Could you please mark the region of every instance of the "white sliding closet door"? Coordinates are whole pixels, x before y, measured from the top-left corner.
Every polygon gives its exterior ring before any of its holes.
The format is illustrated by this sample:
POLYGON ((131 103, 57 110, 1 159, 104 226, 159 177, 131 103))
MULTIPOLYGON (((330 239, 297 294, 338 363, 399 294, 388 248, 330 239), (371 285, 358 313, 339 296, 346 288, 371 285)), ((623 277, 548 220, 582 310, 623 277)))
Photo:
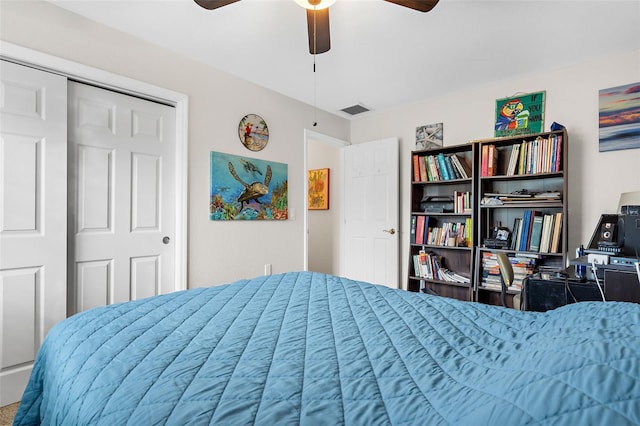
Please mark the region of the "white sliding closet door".
POLYGON ((69 195, 70 199, 69 234, 70 314, 103 305, 147 297, 175 290, 175 177, 175 108, 168 106, 80 83, 69 82, 69 195))
POLYGON ((66 317, 66 294, 67 146, 66 141, 67 107, 67 81, 64 77, 0 60, 0 406, 19 401, 31 371, 33 361, 43 339, 53 325, 66 317))
POLYGON ((93 307, 170 292, 185 287, 176 281, 176 160, 177 156, 175 108, 161 104, 74 82, 62 76, 1 60, 0 71, 0 407, 18 401, 27 383, 37 351, 49 330, 68 315, 93 307))

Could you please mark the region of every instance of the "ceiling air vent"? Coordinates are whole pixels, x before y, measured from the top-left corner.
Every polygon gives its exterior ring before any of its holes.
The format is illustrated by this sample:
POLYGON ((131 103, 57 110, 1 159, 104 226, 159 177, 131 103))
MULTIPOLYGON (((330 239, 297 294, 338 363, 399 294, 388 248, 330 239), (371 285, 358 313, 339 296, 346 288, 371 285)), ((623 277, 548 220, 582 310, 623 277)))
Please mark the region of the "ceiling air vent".
POLYGON ((344 112, 353 116, 359 114, 370 111, 368 108, 360 104, 357 104, 340 110, 344 112))

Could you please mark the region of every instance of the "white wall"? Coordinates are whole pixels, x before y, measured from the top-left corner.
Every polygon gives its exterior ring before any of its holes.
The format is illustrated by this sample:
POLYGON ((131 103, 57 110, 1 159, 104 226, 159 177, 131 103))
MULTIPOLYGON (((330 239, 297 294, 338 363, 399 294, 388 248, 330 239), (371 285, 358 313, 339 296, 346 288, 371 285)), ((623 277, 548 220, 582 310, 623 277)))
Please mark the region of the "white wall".
POLYGON ((307 161, 309 170, 313 169, 330 168, 329 180, 330 184, 330 206, 329 210, 308 210, 309 233, 308 248, 308 270, 338 275, 339 271, 340 215, 342 191, 341 151, 338 146, 310 139, 308 145, 307 161))
POLYGON ((192 287, 222 283, 262 274, 266 263, 273 265, 273 273, 303 269, 304 213, 304 129, 317 120, 318 125, 314 130, 342 139, 348 136, 349 122, 339 117, 319 111, 315 121, 313 107, 293 100, 151 44, 111 29, 47 3, 39 1, 0 1, 0 24, 2 40, 62 58, 189 95, 188 284, 192 287), (208 219, 209 195, 209 154, 211 150, 249 157, 288 163, 289 169, 289 209, 295 218, 287 221, 215 222, 208 219), (249 112, 259 114, 268 122, 271 140, 265 149, 257 153, 246 150, 239 140, 237 130, 240 119, 249 112))
MULTIPOLYGON (((506 79, 493 85, 450 95, 359 118, 351 123, 351 142, 356 143, 397 135, 401 141, 401 191, 402 245, 401 268, 405 269, 408 252, 408 223, 410 215, 409 183, 410 175, 410 151, 415 147, 415 127, 440 122, 444 123, 444 145, 465 143, 471 140, 492 137, 496 99, 524 93, 546 90, 545 131, 554 120, 567 128, 569 137, 569 248, 588 242, 601 213, 615 213, 620 193, 640 190, 640 149, 605 152, 598 152, 598 90, 640 81, 640 51, 634 51, 548 72, 515 79, 506 79)), ((406 286, 407 271, 403 269, 403 286, 406 286)))
MULTIPOLYGON (((189 180, 188 209, 189 213, 188 270, 190 287, 221 283, 262 274, 265 263, 273 264, 273 273, 303 269, 304 201, 304 128, 315 122, 313 108, 174 53, 108 28, 39 0, 27 1, 1 0, 0 5, 0 36, 2 40, 169 89, 189 96, 189 180), (210 150, 287 163, 289 167, 289 206, 296 219, 281 222, 213 222, 208 220, 209 154, 210 150), (247 151, 238 141, 237 124, 246 113, 257 113, 268 121, 271 134, 269 145, 257 154, 247 151)), ((600 214, 615 212, 620 192, 640 190, 640 149, 598 153, 598 89, 640 81, 640 50, 549 72, 515 79, 506 79, 492 85, 358 118, 351 122, 318 110, 318 126, 314 130, 340 139, 362 142, 396 136, 401 139, 401 216, 406 227, 409 216, 409 152, 413 148, 415 126, 443 121, 445 145, 455 144, 492 136, 495 100, 521 92, 546 91, 546 129, 553 120, 564 124, 569 132, 569 199, 570 247, 587 242, 600 214)), ((403 228, 401 268, 406 283, 407 232, 403 228)))

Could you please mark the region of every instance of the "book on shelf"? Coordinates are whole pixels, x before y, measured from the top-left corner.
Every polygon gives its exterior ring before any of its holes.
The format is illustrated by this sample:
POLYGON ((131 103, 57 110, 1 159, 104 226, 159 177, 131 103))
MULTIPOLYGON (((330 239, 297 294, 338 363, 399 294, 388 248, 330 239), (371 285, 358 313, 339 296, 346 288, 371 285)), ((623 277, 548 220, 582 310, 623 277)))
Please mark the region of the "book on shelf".
POLYGON ((416 240, 416 232, 417 220, 417 216, 412 214, 411 218, 410 231, 410 243, 411 243, 415 244, 416 240))
POLYGON ((450 180, 456 179, 460 179, 461 178, 459 174, 454 167, 450 155, 445 155, 444 158, 445 164, 447 168, 448 173, 450 180))
POLYGON ((514 218, 514 223, 512 231, 510 249, 512 250, 516 250, 518 246, 519 248, 520 235, 522 227, 522 218, 518 217, 514 218))
POLYGON ((437 162, 438 168, 442 176, 442 180, 450 180, 452 179, 449 175, 448 169, 447 169, 445 157, 443 153, 439 153, 437 156, 437 162))
POLYGON ((560 243, 562 235, 562 226, 563 212, 556 212, 554 220, 554 225, 552 233, 551 242, 551 248, 550 253, 559 253, 562 249, 560 243))
POLYGON ((511 152, 506 174, 509 176, 515 175, 516 173, 516 168, 518 164, 520 148, 520 144, 514 144, 511 149, 511 152))
POLYGON ((421 215, 417 216, 416 230, 415 237, 415 244, 424 244, 424 234, 425 220, 425 216, 421 215))
POLYGON ((488 153, 489 149, 488 145, 484 145, 482 146, 481 157, 481 176, 488 176, 487 171, 488 173, 488 153))
POLYGON ((426 168, 426 164, 424 160, 425 159, 420 159, 419 163, 420 179, 421 182, 426 182, 430 179, 428 179, 428 174, 426 168))
POLYGON ((542 214, 534 214, 532 222, 531 231, 531 236, 529 244, 528 250, 536 252, 540 250, 540 246, 541 242, 544 217, 542 214))
POLYGON ((551 230, 553 229, 553 225, 554 215, 550 214, 545 214, 543 217, 543 224, 542 229, 541 240, 539 250, 539 252, 544 253, 548 253, 550 248, 551 236, 551 230))
POLYGON ((438 172, 435 162, 435 157, 432 155, 428 155, 430 156, 425 157, 425 161, 430 171, 431 177, 431 181, 437 181, 441 180, 441 178, 438 172))
POLYGON ((481 176, 495 176, 497 172, 498 150, 493 144, 488 144, 482 146, 481 171, 481 176))
POLYGON ((498 150, 494 144, 489 145, 488 155, 487 176, 494 176, 497 174, 498 160, 498 150))
POLYGON ((413 180, 417 182, 421 180, 420 171, 420 165, 419 167, 420 158, 418 155, 414 154, 412 158, 413 158, 413 180))
POLYGON ((433 173, 431 170, 431 166, 429 163, 429 157, 423 157, 422 162, 424 165, 425 172, 427 175, 427 182, 432 182, 438 180, 438 176, 434 177, 433 173))
POLYGON ((467 247, 471 247, 473 246, 472 235, 472 221, 471 217, 469 217, 465 219, 465 237, 466 245, 467 247))
POLYGON ((528 239, 529 226, 530 222, 531 216, 530 210, 526 210, 523 214, 521 228, 520 226, 519 244, 516 250, 522 251, 526 251, 528 239))
MULTIPOLYGON (((509 288, 511 290, 521 290, 524 280, 535 271, 539 256, 520 253, 516 253, 512 255, 508 255, 509 262, 511 263, 514 274, 514 278, 512 284, 509 288)), ((480 286, 487 288, 499 290, 501 289, 502 280, 496 254, 492 252, 482 252, 482 256, 481 260, 482 270, 480 286)))
POLYGON ((451 154, 450 157, 453 164, 456 168, 460 174, 460 178, 465 179, 469 178, 471 175, 471 170, 468 164, 464 158, 461 159, 457 154, 451 154))

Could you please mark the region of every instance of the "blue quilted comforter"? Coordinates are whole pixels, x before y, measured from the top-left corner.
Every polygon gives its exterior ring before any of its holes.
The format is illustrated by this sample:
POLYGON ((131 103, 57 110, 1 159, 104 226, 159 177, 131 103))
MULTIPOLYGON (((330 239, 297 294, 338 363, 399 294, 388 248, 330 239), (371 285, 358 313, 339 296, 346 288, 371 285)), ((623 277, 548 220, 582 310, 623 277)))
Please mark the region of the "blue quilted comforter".
POLYGON ((628 303, 578 303, 545 313, 524 312, 413 293, 316 273, 290 273, 235 282, 229 285, 191 290, 95 309, 74 316, 57 325, 43 343, 14 423, 18 425, 152 425, 339 424, 504 425, 524 424, 607 425, 640 424, 640 305, 628 303))

